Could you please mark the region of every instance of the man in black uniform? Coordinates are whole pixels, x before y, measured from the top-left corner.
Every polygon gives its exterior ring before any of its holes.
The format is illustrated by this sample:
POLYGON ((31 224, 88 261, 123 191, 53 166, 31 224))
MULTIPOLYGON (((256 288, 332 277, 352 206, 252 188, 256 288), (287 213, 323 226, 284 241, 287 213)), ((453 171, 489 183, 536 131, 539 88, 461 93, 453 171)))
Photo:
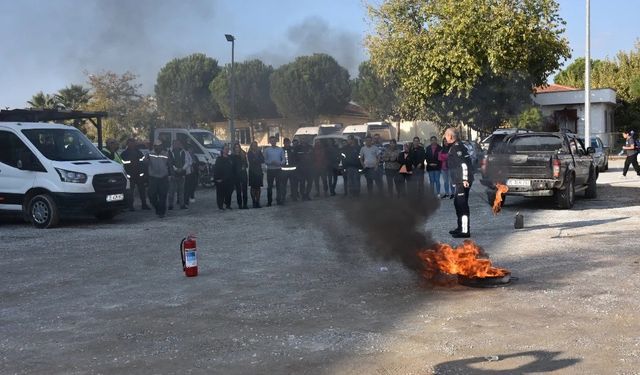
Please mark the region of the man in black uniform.
POLYGON ((290 187, 291 200, 298 201, 298 185, 296 172, 297 165, 296 154, 289 138, 284 138, 283 145, 284 161, 281 170, 281 191, 277 191, 280 196, 280 200, 284 203, 286 199, 287 187, 288 183, 290 187))
POLYGON ((456 210, 457 220, 457 228, 449 233, 455 238, 466 238, 470 237, 469 217, 470 212, 468 202, 469 193, 473 180, 472 161, 465 146, 460 142, 458 134, 455 128, 448 128, 445 132, 444 136, 445 140, 450 147, 449 150, 447 163, 451 178, 451 183, 454 187, 454 205, 456 210))
POLYGON ((138 190, 141 202, 141 207, 144 211, 150 209, 147 204, 145 186, 144 182, 146 157, 138 148, 135 139, 131 138, 127 140, 127 148, 121 153, 120 157, 127 175, 130 180, 130 188, 127 195, 129 210, 134 212, 134 187, 138 190))

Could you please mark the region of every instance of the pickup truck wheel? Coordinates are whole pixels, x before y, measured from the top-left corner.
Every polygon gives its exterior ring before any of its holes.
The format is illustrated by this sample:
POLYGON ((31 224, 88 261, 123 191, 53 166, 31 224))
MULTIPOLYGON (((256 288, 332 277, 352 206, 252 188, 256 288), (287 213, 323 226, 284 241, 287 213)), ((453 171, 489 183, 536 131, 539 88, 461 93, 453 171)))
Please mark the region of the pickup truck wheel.
POLYGON ((608 160, 607 161, 603 167, 603 171, 608 171, 609 167, 608 160))
POLYGON ((565 188, 560 190, 560 189, 555 191, 555 197, 558 208, 563 209, 569 209, 573 207, 575 196, 574 178, 570 175, 565 182, 565 188))
POLYGON ((107 211, 102 211, 95 214, 96 218, 101 221, 105 221, 113 219, 118 213, 118 211, 116 210, 105 210, 107 211))
POLYGON ((585 191, 585 198, 592 199, 597 198, 597 171, 593 170, 592 169, 589 179, 587 183, 587 187, 585 191))
POLYGON ((29 219, 36 228, 50 228, 56 226, 59 221, 59 213, 55 202, 49 194, 41 194, 33 197, 28 204, 28 211, 29 219))

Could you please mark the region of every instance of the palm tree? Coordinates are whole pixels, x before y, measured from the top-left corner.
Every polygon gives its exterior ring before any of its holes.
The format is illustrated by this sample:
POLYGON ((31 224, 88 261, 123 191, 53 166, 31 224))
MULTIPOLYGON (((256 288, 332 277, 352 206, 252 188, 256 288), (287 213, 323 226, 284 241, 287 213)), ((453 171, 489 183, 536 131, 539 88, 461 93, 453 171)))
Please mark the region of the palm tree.
POLYGON ((55 97, 60 106, 61 107, 68 110, 79 110, 88 103, 92 96, 89 93, 89 89, 79 85, 73 84, 60 90, 59 90, 55 97))
POLYGON ((60 104, 57 99, 54 95, 45 94, 41 91, 34 95, 33 95, 31 100, 27 101, 27 103, 31 108, 44 109, 60 109, 60 104))

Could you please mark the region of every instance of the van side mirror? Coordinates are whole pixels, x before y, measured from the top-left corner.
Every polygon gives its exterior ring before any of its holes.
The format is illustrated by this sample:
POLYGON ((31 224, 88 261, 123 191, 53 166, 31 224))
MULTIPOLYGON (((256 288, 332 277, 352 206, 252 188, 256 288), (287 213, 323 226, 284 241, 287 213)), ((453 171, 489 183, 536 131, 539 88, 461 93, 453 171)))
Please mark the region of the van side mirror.
POLYGON ((588 147, 587 150, 587 154, 594 154, 596 152, 594 147, 588 147))
POLYGON ((28 170, 33 169, 33 162, 31 158, 29 153, 25 152, 20 152, 19 157, 16 164, 17 164, 18 169, 24 170, 28 170))

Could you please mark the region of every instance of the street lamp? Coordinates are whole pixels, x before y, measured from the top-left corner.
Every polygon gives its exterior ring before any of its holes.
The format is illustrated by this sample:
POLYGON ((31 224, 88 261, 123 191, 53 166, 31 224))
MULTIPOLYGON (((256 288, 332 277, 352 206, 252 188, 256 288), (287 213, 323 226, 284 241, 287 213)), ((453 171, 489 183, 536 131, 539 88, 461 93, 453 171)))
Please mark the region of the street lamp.
POLYGON ((225 34, 226 40, 232 44, 231 55, 231 65, 230 76, 231 84, 230 82, 231 89, 230 118, 229 123, 230 139, 232 145, 235 141, 235 126, 234 122, 235 112, 235 80, 234 73, 235 75, 234 59, 234 55, 235 37, 230 34, 225 34))
POLYGON ((585 96, 584 103, 585 101, 584 130, 585 147, 590 147, 591 145, 590 137, 591 123, 591 89, 590 76, 591 72, 590 55, 590 0, 586 0, 586 34, 585 63, 584 92, 585 96))

